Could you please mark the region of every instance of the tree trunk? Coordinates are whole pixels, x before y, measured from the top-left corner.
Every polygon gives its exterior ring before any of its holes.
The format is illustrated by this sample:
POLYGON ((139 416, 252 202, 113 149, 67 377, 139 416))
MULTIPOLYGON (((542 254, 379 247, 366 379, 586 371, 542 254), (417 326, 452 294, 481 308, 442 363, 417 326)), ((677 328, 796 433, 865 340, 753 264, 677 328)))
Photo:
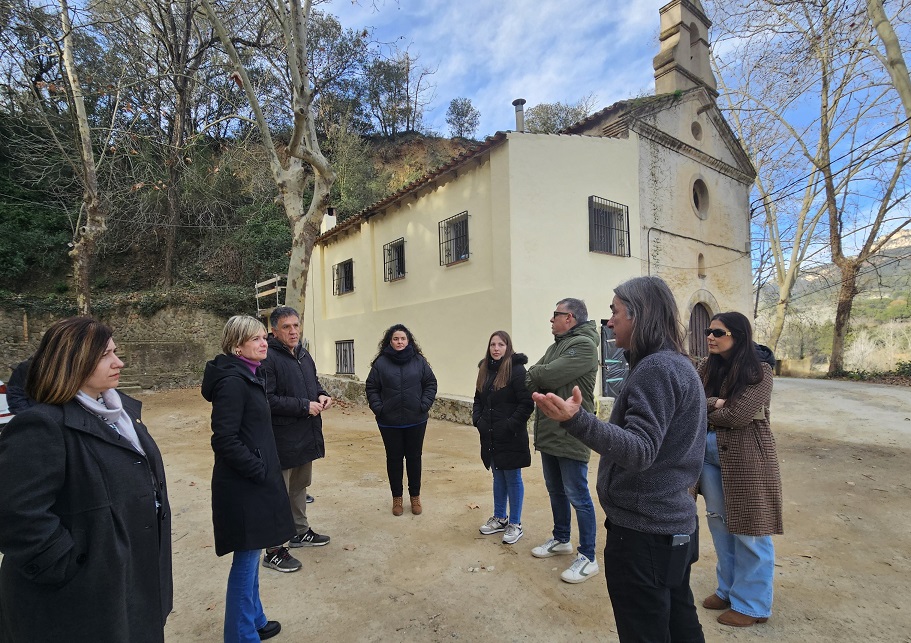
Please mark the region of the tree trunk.
POLYGON ((776 304, 773 325, 768 339, 771 350, 775 352, 781 337, 787 313, 789 301, 788 299, 780 299, 776 304))
POLYGON ((842 282, 838 295, 831 356, 828 371, 828 375, 834 375, 844 371, 844 354, 845 344, 854 298, 857 294, 856 281, 860 264, 855 261, 845 261, 840 265, 842 282))
POLYGON ((327 208, 331 189, 335 178, 334 174, 327 177, 319 173, 314 173, 314 195, 307 213, 303 216, 303 184, 295 196, 283 193, 286 212, 293 226, 293 240, 287 281, 286 304, 293 307, 302 315, 305 309, 305 299, 311 258, 316 239, 319 235, 324 212, 327 208), (296 203, 297 211, 291 211, 296 203))
POLYGON ((165 248, 161 281, 163 287, 168 288, 172 287, 174 283, 174 259, 176 252, 176 245, 177 227, 179 223, 179 213, 180 203, 178 189, 179 173, 173 165, 169 169, 169 176, 167 190, 165 236, 165 248))
POLYGON ((66 0, 60 0, 63 37, 63 60, 76 114, 82 168, 83 200, 84 225, 78 226, 75 233, 73 246, 69 254, 73 262, 73 275, 78 313, 87 316, 91 311, 90 280, 97 240, 106 229, 105 217, 99 196, 97 177, 91 138, 91 131, 73 52, 73 34, 66 0))
POLYGON ((895 88, 901 99, 905 114, 909 118, 911 118, 911 77, 901 49, 900 42, 885 12, 882 0, 867 0, 867 13, 876 32, 885 47, 886 55, 886 61, 885 68, 890 77, 895 88))

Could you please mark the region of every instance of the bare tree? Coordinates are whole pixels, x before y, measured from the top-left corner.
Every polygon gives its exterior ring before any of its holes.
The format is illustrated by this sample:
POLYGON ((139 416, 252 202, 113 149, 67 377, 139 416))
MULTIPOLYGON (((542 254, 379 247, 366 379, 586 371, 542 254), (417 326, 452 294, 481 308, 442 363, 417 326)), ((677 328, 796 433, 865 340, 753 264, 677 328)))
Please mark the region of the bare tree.
POLYGON ((191 160, 187 153, 188 140, 195 131, 191 118, 193 101, 200 97, 195 95, 199 80, 200 66, 209 61, 207 53, 219 41, 201 13, 197 0, 139 0, 134 4, 109 3, 104 18, 111 17, 111 35, 132 67, 137 78, 142 77, 135 88, 136 102, 147 105, 143 119, 154 139, 149 141, 158 149, 156 164, 164 181, 159 185, 165 196, 160 203, 165 215, 160 219, 159 233, 164 239, 164 254, 160 281, 168 288, 174 284, 174 265, 178 230, 184 205, 181 197, 183 177, 191 160))
POLYGON ((102 123, 98 115, 105 112, 114 120, 118 112, 119 87, 112 84, 102 98, 98 92, 86 92, 86 86, 93 84, 80 78, 85 61, 77 61, 77 50, 83 54, 93 48, 92 36, 84 33, 87 27, 74 25, 74 11, 65 0, 60 0, 56 7, 52 4, 36 6, 28 2, 9 3, 7 19, 16 26, 2 33, 8 105, 18 113, 23 122, 17 133, 21 138, 17 152, 28 176, 37 183, 50 177, 54 187, 60 191, 61 206, 71 213, 68 201, 77 190, 81 195, 80 205, 70 219, 73 234, 69 253, 73 270, 73 283, 78 311, 83 315, 91 312, 90 281, 98 243, 106 229, 107 199, 99 185, 99 168, 111 159, 108 151, 112 149, 113 123, 102 123), (87 106, 89 96, 97 109, 100 102, 108 102, 107 109, 91 111, 87 106))
POLYGON ((60 0, 60 13, 63 42, 63 62, 75 112, 80 155, 83 190, 83 202, 84 224, 78 226, 70 254, 73 261, 73 276, 76 294, 77 308, 80 314, 88 315, 91 311, 90 278, 97 240, 106 230, 105 213, 102 209, 99 193, 94 151, 92 147, 92 137, 82 89, 73 52, 73 29, 70 18, 70 11, 66 0, 60 0))
POLYGON ((314 90, 308 56, 308 37, 312 6, 312 0, 267 0, 261 5, 280 34, 285 46, 285 70, 290 83, 288 100, 293 122, 290 141, 286 147, 280 147, 273 135, 244 59, 235 46, 236 32, 233 38, 228 25, 240 31, 236 19, 240 15, 236 12, 226 14, 235 19, 227 24, 210 0, 200 1, 222 44, 235 74, 243 88, 253 112, 256 125, 266 152, 273 177, 292 228, 292 250, 289 268, 287 302, 303 313, 305 292, 312 251, 336 176, 322 152, 317 137, 313 110, 314 90), (305 209, 305 197, 310 179, 307 168, 312 172, 313 191, 309 206, 305 209))
POLYGON ((902 212, 909 196, 907 174, 911 121, 895 115, 896 88, 869 45, 873 30, 860 0, 821 3, 810 0, 735 2, 715 3, 712 12, 722 37, 716 39, 716 59, 734 123, 752 123, 739 131, 752 153, 763 150, 774 152, 766 164, 757 161, 757 188, 775 258, 779 294, 778 335, 791 297, 790 290, 805 258, 815 250, 819 232, 827 237, 825 251, 841 273, 829 372, 842 370, 844 346, 860 268, 910 222, 902 212))

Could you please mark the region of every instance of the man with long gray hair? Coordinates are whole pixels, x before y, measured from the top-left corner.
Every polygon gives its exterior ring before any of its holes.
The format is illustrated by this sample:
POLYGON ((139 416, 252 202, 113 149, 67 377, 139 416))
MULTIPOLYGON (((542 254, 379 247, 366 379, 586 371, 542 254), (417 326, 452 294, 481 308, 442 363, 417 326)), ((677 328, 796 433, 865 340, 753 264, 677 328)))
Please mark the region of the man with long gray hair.
POLYGON ((677 305, 668 286, 658 277, 638 277, 616 287, 609 324, 615 333, 617 346, 625 349, 631 373, 614 404, 609 422, 602 422, 583 407, 583 392, 575 387, 567 400, 553 393, 532 395, 539 410, 601 455, 597 485, 598 496, 607 517, 607 542, 604 553, 607 583, 620 642, 645 641, 704 642, 689 582, 691 565, 699 558, 696 504, 688 490, 696 484, 702 467, 706 432, 706 402, 701 382, 684 349, 677 305))
MULTIPOLYGON (((579 533, 579 546, 575 560, 560 576, 567 583, 581 583, 600 571, 594 552, 597 527, 596 518, 587 478, 590 449, 543 413, 536 413, 534 425, 534 446, 541 454, 543 473, 550 500, 554 523, 552 537, 541 545, 532 549, 532 555, 539 558, 576 553, 570 541, 571 529, 571 507, 575 509, 579 533)), ((594 322, 589 320, 585 303, 579 299, 567 298, 558 302, 550 320, 554 340, 541 359, 527 370, 526 385, 528 389, 542 393, 551 392, 567 398, 574 389, 581 390, 583 408, 594 411, 594 389, 598 367, 598 353, 599 335, 594 322)))

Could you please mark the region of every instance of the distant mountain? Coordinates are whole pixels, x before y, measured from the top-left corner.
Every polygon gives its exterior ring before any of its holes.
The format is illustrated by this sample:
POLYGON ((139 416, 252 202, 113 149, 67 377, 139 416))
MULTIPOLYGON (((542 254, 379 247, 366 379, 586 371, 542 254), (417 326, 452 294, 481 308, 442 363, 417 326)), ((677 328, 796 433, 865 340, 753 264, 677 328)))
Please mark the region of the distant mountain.
MULTIPOLYGON (((857 300, 907 297, 911 291, 911 229, 901 232, 889 242, 879 254, 875 256, 861 268, 857 281, 858 293, 857 300)), ((793 289, 793 302, 799 302, 802 308, 829 304, 833 306, 839 290, 841 278, 840 270, 834 264, 830 263, 806 270, 798 279, 793 289)), ((777 298, 778 287, 772 282, 763 286, 760 297, 763 302, 774 302, 777 298)))

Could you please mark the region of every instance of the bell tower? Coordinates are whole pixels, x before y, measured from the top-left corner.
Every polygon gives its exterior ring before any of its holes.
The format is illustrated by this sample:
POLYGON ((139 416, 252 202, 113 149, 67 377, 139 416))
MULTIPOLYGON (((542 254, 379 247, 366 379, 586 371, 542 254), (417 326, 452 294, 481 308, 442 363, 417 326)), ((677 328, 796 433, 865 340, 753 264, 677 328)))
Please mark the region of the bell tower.
POLYGON ((660 9, 660 50, 653 60, 656 94, 663 94, 686 90, 700 86, 705 87, 714 98, 718 95, 716 81, 711 69, 709 58, 708 29, 711 25, 699 0, 672 0, 660 9))

